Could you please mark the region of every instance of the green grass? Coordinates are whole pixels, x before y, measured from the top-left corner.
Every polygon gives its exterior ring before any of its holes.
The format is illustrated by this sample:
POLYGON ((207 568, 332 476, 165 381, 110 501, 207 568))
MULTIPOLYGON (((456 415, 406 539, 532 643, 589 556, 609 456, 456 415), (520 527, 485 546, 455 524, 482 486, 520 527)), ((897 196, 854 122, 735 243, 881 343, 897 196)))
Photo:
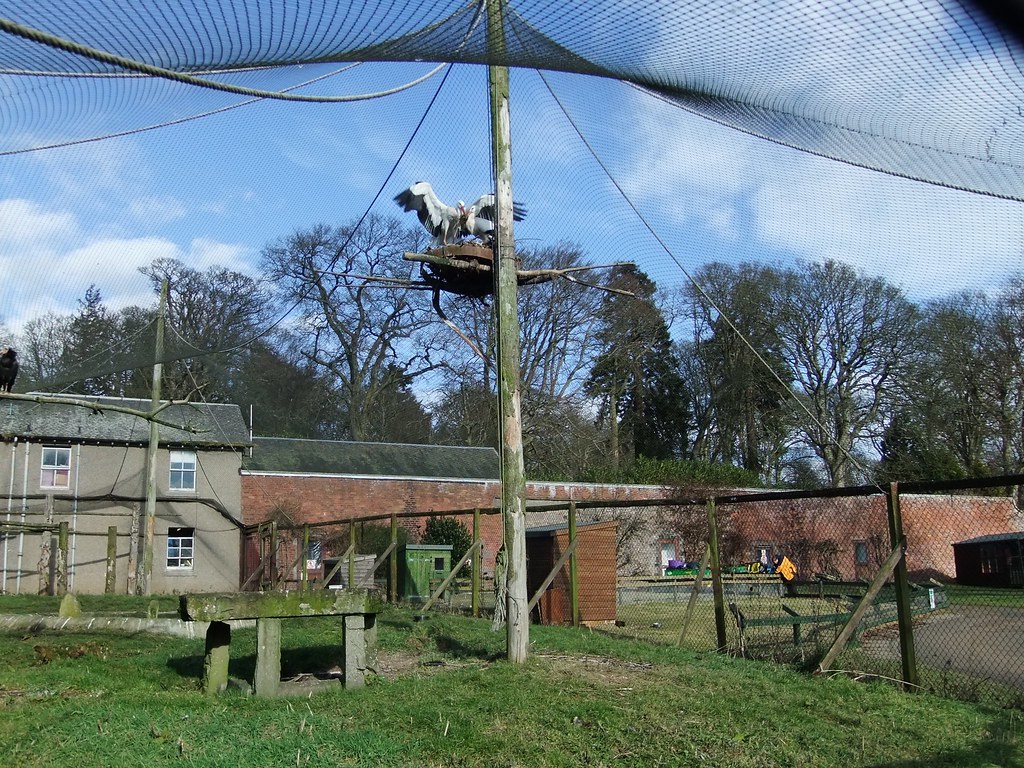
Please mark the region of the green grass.
POLYGON ((949 585, 944 587, 951 605, 976 605, 996 607, 1008 607, 1024 609, 1024 589, 1018 588, 998 588, 949 585))
MULTIPOLYGON (((808 677, 784 667, 640 642, 599 632, 555 627, 532 627, 529 662, 515 666, 504 660, 504 634, 489 632, 489 622, 439 614, 415 623, 409 611, 387 610, 379 620, 383 674, 359 691, 330 690, 308 697, 267 700, 232 692, 210 699, 199 692, 203 642, 161 637, 70 634, 0 635, 0 766, 155 766, 580 766, 971 766, 1023 767, 1022 713, 928 696, 903 694, 890 685, 808 677)), ((336 662, 338 627, 331 619, 284 622, 283 675, 328 668, 336 662)), ((231 675, 250 677, 254 661, 255 631, 234 630, 231 675)), ((30 612, 40 610, 34 598, 2 598, 0 610, 30 612)), ((148 601, 137 601, 131 611, 143 615, 148 601)))

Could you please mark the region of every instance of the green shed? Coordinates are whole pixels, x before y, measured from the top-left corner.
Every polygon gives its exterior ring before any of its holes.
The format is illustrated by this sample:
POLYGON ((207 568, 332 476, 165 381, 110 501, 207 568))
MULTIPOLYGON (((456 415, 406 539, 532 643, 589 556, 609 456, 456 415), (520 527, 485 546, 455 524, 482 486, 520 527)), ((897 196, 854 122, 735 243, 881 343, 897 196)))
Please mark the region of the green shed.
POLYGON ((425 602, 451 571, 452 545, 409 544, 401 548, 399 562, 400 568, 399 581, 401 598, 413 602, 425 602))

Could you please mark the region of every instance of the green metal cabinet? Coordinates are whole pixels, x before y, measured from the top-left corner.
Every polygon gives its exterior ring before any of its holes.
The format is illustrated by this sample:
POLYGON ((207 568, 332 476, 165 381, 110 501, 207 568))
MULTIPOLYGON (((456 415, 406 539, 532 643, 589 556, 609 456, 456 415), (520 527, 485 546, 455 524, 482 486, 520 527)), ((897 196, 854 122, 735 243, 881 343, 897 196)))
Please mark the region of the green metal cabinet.
POLYGON ((448 575, 451 569, 452 545, 438 545, 410 544, 401 548, 399 562, 400 568, 399 581, 401 598, 411 602, 425 602, 430 596, 432 592, 448 575))

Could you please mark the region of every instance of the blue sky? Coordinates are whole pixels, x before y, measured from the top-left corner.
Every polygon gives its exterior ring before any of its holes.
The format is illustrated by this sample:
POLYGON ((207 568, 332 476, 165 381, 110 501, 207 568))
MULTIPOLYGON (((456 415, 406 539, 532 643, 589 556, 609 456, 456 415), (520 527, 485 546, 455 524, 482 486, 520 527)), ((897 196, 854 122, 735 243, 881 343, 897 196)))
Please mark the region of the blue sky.
MULTIPOLYGON (((549 81, 614 177, 673 253, 666 255, 586 149, 534 70, 515 70, 512 79, 514 195, 529 211, 515 233, 521 244, 579 243, 595 263, 634 260, 667 290, 685 281, 683 272, 715 260, 788 264, 797 259, 837 258, 890 280, 921 300, 968 288, 988 288, 1024 265, 1024 208, 1021 204, 917 183, 831 161, 759 140, 675 109, 619 82, 569 74, 548 75, 549 81)), ((0 158, 0 320, 16 332, 23 322, 45 311, 70 312, 91 283, 97 285, 110 308, 155 301, 138 267, 169 255, 201 269, 216 263, 258 276, 258 255, 266 243, 317 223, 342 224, 360 217, 386 178, 440 83, 440 75, 400 95, 351 104, 258 103, 152 132, 0 158)), ((473 200, 489 188, 486 69, 456 64, 419 133, 374 208, 378 213, 401 215, 391 198, 414 180, 427 179, 447 201, 473 200)), ((4 95, 8 104, 50 109, 54 120, 46 136, 21 136, 3 147, 28 146, 182 117, 244 100, 175 84, 141 84, 107 92, 98 102, 49 82, 4 95), (160 88, 161 101, 132 100, 133 89, 160 88)), ((339 93, 372 91, 423 75, 429 64, 371 64, 338 75, 329 82, 339 93)), ((331 71, 326 65, 282 70, 282 86, 331 71)), ((959 72, 952 83, 936 84, 953 95, 970 82, 959 72)))

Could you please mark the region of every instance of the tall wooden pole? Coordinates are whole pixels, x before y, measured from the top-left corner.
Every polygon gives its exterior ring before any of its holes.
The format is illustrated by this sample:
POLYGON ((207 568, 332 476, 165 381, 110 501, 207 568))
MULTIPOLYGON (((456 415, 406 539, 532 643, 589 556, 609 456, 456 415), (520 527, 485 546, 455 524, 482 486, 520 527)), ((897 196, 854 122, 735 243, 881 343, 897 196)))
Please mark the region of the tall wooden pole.
MULTIPOLYGON (((504 545, 507 555, 506 588, 507 659, 518 664, 526 661, 529 641, 529 619, 526 575, 525 526, 525 477, 521 423, 520 356, 517 268, 513 236, 509 94, 509 76, 507 67, 492 65, 488 67, 492 142, 492 163, 496 185, 497 218, 494 265, 499 413, 499 449, 501 460, 501 501, 504 529, 504 545)), ((492 62, 504 53, 503 0, 488 0, 488 45, 492 62)))
MULTIPOLYGON (((136 587, 140 595, 150 595, 153 568, 156 516, 157 474, 157 463, 159 443, 159 430, 157 422, 151 418, 147 451, 147 468, 146 501, 143 546, 143 555, 141 559, 141 568, 136 587)), ((155 358, 151 396, 151 411, 155 412, 160 407, 161 393, 162 363, 164 348, 165 320, 169 289, 169 282, 165 279, 162 283, 157 317, 155 358)))
POLYGON ((899 632, 904 689, 916 691, 920 683, 916 661, 916 651, 913 635, 913 620, 909 582, 906 561, 907 540, 903 530, 899 488, 897 482, 891 482, 887 496, 887 508, 890 533, 890 542, 893 549, 901 548, 905 554, 897 562, 893 572, 899 632))

